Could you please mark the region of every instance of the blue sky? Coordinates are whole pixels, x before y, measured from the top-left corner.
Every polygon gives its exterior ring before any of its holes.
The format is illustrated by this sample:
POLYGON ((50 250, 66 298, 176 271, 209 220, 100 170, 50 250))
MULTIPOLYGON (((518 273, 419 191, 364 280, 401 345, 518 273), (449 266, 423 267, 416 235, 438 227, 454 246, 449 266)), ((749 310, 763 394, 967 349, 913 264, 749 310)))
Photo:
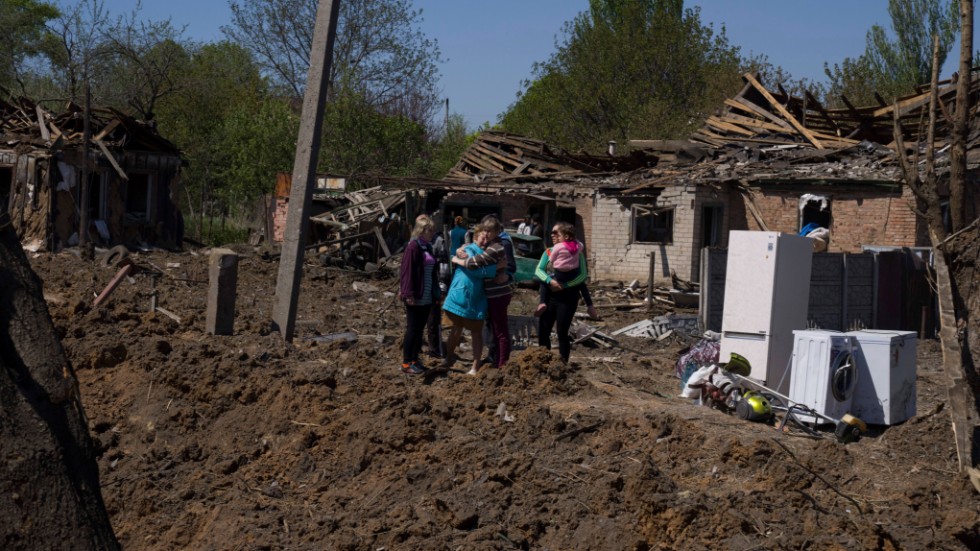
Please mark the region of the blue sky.
MULTIPOLYGON (((412 0, 415 6, 423 11, 423 29, 429 37, 438 40, 445 62, 441 66, 440 90, 450 101, 450 110, 462 114, 472 129, 486 121, 493 122, 514 100, 522 80, 530 77, 533 62, 545 60, 554 50, 555 39, 565 23, 587 7, 588 0, 412 0)), ((686 7, 700 6, 702 22, 712 24, 717 32, 723 25, 730 42, 742 48, 743 54, 763 54, 798 78, 823 81, 823 62, 839 62, 846 57, 855 57, 863 51, 867 30, 875 23, 888 27, 887 0, 686 0, 686 7)), ((222 36, 219 28, 230 23, 230 11, 227 0, 144 0, 142 13, 148 19, 171 19, 177 25, 186 25, 187 36, 200 41, 219 40, 222 36)), ((135 0, 105 0, 106 7, 113 13, 126 13, 135 6, 135 0)), ((947 76, 955 66, 948 61, 942 75, 947 76)), ((57 0, 62 5, 74 3, 68 0, 57 0)))

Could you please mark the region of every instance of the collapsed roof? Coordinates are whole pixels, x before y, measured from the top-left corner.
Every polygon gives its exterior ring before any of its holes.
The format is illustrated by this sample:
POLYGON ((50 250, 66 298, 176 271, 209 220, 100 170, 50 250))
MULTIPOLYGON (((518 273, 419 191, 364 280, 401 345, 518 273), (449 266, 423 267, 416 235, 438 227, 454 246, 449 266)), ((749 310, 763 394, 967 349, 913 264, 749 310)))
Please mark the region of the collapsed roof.
MULTIPOLYGON (((26 98, 17 97, 6 100, 0 98, 0 136, 8 147, 23 145, 53 151, 66 148, 82 146, 84 142, 84 110, 70 101, 62 113, 53 113, 26 98)), ((89 118, 92 145, 100 149, 111 148, 157 152, 179 155, 179 150, 174 144, 160 136, 153 124, 138 120, 111 108, 92 108, 89 118)))
MULTIPOLYGON (((843 96, 844 108, 827 109, 807 91, 802 97, 793 96, 777 85, 777 91, 769 91, 755 76, 746 73, 742 90, 723 104, 689 140, 630 140, 631 152, 626 156, 574 155, 541 141, 496 131, 482 132, 443 181, 415 181, 424 186, 488 192, 536 192, 545 187, 556 193, 574 195, 596 187, 628 193, 679 183, 705 184, 726 182, 831 184, 840 182, 897 185, 904 179, 895 156, 893 140, 896 119, 907 142, 914 145, 923 132, 931 91, 926 89, 887 104, 879 98, 879 106, 855 107, 843 96)), ((936 148, 940 165, 947 151, 946 115, 955 96, 955 80, 940 82, 936 148)), ((975 125, 970 135, 968 159, 972 167, 980 164, 980 127, 975 125)), ((980 90, 980 77, 974 76, 970 93, 975 98, 980 90)))

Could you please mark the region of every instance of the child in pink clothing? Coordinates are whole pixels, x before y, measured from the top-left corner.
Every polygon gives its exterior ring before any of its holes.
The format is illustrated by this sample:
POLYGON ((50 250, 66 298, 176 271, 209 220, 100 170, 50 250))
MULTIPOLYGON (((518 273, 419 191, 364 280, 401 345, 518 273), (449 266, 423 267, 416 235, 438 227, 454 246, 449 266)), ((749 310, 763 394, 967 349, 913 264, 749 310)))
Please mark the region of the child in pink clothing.
MULTIPOLYGON (((564 284, 577 278, 580 274, 579 255, 584 246, 581 242, 574 240, 557 242, 551 249, 547 270, 549 276, 560 283, 564 284)), ((547 305, 550 289, 548 284, 541 282, 539 289, 539 303, 534 313, 536 317, 540 317, 547 309, 547 305)), ((583 299, 590 310, 590 316, 594 312, 590 294, 586 285, 583 283, 577 286, 583 299)))
POLYGON ((557 244, 552 247, 552 252, 549 263, 549 275, 560 282, 564 283, 573 279, 578 276, 579 270, 579 265, 578 252, 584 245, 578 241, 565 241, 557 244))

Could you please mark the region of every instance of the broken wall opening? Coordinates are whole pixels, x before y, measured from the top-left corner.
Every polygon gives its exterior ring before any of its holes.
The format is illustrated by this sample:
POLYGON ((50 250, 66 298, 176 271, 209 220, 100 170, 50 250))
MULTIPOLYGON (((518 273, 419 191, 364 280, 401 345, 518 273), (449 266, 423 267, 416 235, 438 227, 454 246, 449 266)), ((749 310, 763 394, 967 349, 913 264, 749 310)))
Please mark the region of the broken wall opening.
POLYGON ((800 216, 798 230, 801 230, 810 224, 815 224, 820 227, 830 229, 832 221, 831 203, 829 197, 806 194, 800 198, 800 216))

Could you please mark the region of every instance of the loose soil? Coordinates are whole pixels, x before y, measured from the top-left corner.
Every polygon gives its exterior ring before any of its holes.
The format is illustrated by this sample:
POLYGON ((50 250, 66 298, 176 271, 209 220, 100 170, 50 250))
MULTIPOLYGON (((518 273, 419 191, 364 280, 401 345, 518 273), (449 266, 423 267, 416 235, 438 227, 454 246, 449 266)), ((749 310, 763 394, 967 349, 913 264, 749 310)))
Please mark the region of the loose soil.
MULTIPOLYGON (((553 353, 533 346, 517 351, 506 368, 467 376, 465 360, 446 373, 410 378, 398 373, 404 313, 392 295, 398 283, 390 270, 373 276, 307 265, 300 297, 296 339, 290 345, 269 329, 278 264, 242 247, 234 336, 206 334, 207 253, 135 253, 132 258, 145 270, 124 281, 101 309, 90 306, 117 269, 67 252, 32 256, 55 324, 78 375, 90 429, 99 446, 102 491, 118 538, 126 549, 812 549, 980 549, 980 498, 965 477, 959 474, 945 398, 940 350, 937 341, 918 342, 918 416, 899 426, 875 428, 851 445, 754 423, 680 399, 673 364, 692 339, 676 334, 665 340, 621 338, 622 348, 574 347, 570 365, 564 367, 553 353), (316 341, 313 337, 353 331, 357 340, 316 341), (159 305, 180 318, 179 322, 148 309, 154 291, 159 305)), ((650 316, 649 312, 604 312, 607 332, 650 316)), ((529 314, 536 296, 531 290, 519 290, 510 312, 529 314)))

